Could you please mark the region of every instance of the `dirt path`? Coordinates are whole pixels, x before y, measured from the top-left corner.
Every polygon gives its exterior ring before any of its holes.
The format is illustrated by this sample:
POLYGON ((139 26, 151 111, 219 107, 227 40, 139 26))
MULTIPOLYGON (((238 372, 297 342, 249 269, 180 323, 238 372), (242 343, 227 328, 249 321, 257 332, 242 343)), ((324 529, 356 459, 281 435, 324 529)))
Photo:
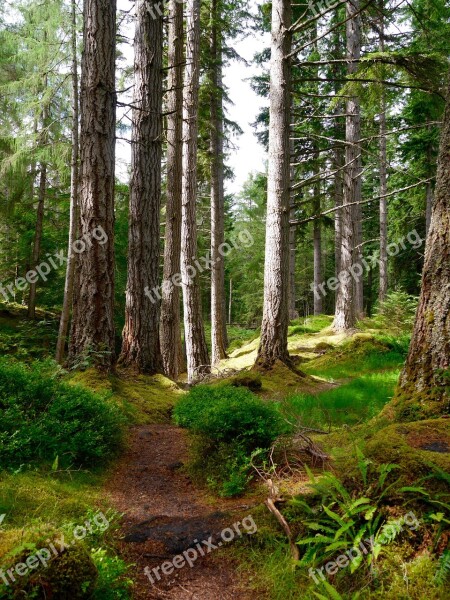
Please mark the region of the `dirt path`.
POLYGON ((215 543, 220 532, 250 514, 250 506, 239 500, 219 501, 212 506, 208 498, 195 488, 181 469, 187 457, 187 443, 185 431, 165 424, 139 426, 132 428, 129 447, 106 487, 111 504, 124 515, 122 526, 123 539, 120 543, 122 555, 127 562, 135 564, 131 576, 136 582, 134 594, 136 599, 203 600, 246 600, 254 597, 254 593, 247 591, 236 573, 236 565, 224 556, 223 552, 213 550, 203 558, 198 557, 192 568, 186 565, 169 575, 162 575, 159 581, 153 573, 154 585, 145 574, 143 569, 158 567, 194 545, 194 541, 202 542, 212 536, 215 543))

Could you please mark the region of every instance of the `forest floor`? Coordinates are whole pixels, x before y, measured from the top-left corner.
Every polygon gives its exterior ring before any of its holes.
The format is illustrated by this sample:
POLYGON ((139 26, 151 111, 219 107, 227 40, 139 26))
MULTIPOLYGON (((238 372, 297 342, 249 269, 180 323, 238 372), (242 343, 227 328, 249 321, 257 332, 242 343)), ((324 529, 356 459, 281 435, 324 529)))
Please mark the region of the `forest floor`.
MULTIPOLYGON (((243 503, 242 499, 228 500, 213 500, 199 490, 183 472, 182 468, 188 458, 188 443, 185 431, 169 424, 137 425, 132 429, 127 451, 106 486, 110 504, 118 511, 124 514, 121 531, 123 536, 119 543, 121 554, 133 567, 130 574, 135 582, 134 597, 139 599, 206 600, 250 599, 252 595, 245 588, 237 572, 237 564, 218 550, 196 561, 191 569, 188 564, 168 576, 162 575, 159 582, 153 572, 154 585, 144 573, 146 567, 155 568, 191 547, 194 541, 207 541, 211 536, 215 539, 220 532, 247 515, 252 503, 243 503)), ((261 500, 253 499, 253 504, 259 504, 261 500)))

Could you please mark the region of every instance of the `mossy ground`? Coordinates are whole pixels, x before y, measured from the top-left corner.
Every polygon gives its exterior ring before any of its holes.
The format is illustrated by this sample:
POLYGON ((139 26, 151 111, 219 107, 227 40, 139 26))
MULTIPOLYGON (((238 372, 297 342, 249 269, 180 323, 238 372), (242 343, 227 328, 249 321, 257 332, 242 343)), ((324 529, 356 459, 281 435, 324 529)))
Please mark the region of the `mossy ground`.
MULTIPOLYGON (((449 420, 441 418, 413 422, 414 414, 400 422, 392 422, 398 411, 392 412, 391 400, 407 347, 407 337, 361 324, 361 330, 349 336, 335 334, 331 328, 332 316, 297 320, 289 329, 289 350, 305 377, 278 363, 268 374, 249 371, 255 361, 259 340, 253 331, 233 332, 235 348, 221 366, 221 370, 246 371, 236 378, 245 380, 237 385, 257 384, 254 391, 266 398, 280 401, 298 416, 318 426, 331 425, 331 433, 326 436, 312 436, 332 457, 332 469, 346 482, 351 482, 358 465, 354 449, 358 446, 373 466, 390 462, 399 465, 398 476, 404 484, 414 484, 418 478, 429 476, 433 468, 449 471, 449 420)), ((46 527, 58 529, 68 522, 77 522, 89 509, 108 509, 101 491, 107 473, 25 472, 1 473, 0 478, 0 514, 6 513, 0 544, 0 555, 10 550, 22 539, 25 527, 46 527)), ((251 509, 258 526, 258 534, 226 551, 239 558, 241 574, 250 581, 258 597, 288 600, 316 598, 314 591, 328 597, 326 590, 312 587, 306 569, 294 569, 284 534, 264 505, 251 509)), ((89 369, 66 376, 70 382, 107 395, 119 403, 131 424, 161 423, 169 422, 172 409, 184 391, 163 376, 138 376, 120 370, 109 377, 89 369)), ((406 542, 393 546, 379 564, 383 575, 370 587, 348 572, 344 574, 343 586, 350 592, 342 598, 351 598, 353 591, 363 588, 363 597, 412 600, 444 598, 443 589, 432 585, 437 566, 436 556, 428 552, 425 539, 420 548, 414 548, 406 542)), ((23 306, 0 307, 0 343, 6 344, 6 352, 27 361, 39 351, 39 341, 35 335, 26 348, 19 338, 23 336, 23 325, 27 326, 23 306)), ((309 493, 306 478, 299 476, 285 479, 279 486, 286 497, 309 493)), ((430 478, 423 483, 428 493, 442 492, 446 484, 438 478, 430 478)), ((38 312, 43 322, 54 322, 54 315, 38 312)))

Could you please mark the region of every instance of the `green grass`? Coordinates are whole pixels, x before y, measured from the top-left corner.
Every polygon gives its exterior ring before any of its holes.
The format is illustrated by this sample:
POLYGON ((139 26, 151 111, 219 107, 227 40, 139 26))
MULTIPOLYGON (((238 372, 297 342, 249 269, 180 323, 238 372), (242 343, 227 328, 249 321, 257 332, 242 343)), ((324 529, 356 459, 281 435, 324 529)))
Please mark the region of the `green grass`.
POLYGON ((286 399, 286 406, 289 411, 300 417, 304 426, 319 427, 351 425, 367 421, 378 414, 393 395, 400 371, 394 370, 384 372, 367 374, 339 387, 314 395, 298 394, 286 399))
POLYGON ((324 315, 318 315, 305 318, 300 318, 292 321, 290 326, 288 330, 288 335, 291 336, 301 334, 312 334, 317 333, 321 331, 326 328, 331 326, 334 318, 332 316, 324 315))

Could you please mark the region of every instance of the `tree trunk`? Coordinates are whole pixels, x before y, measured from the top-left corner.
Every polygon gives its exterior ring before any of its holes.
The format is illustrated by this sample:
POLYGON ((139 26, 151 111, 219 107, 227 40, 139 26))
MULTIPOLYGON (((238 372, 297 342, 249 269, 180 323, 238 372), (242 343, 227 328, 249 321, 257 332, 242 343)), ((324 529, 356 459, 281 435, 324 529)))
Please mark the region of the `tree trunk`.
MULTIPOLYGON (((335 330, 344 331, 352 328, 363 313, 362 276, 356 274, 356 270, 351 271, 353 266, 360 265, 361 239, 361 207, 353 203, 361 201, 361 183, 360 116, 360 106, 358 97, 350 97, 346 104, 346 141, 344 177, 344 190, 343 207, 341 217, 342 240, 341 249, 341 275, 336 302, 336 312, 334 324, 335 330)), ((357 15, 347 21, 347 58, 351 61, 360 59, 361 39, 361 27, 360 16, 357 15)), ((359 9, 359 0, 352 0, 347 3, 347 17, 352 17, 359 9)), ((348 62, 348 74, 354 73, 357 68, 357 62, 348 62)))
MULTIPOLYGON (((320 217, 317 217, 313 222, 313 242, 314 264, 314 289, 318 290, 323 281, 322 268, 322 233, 320 217)), ((314 190, 313 213, 316 215, 320 215, 321 209, 320 190, 321 191, 320 181, 318 180, 314 185, 314 190)), ((319 315, 323 313, 323 298, 321 294, 314 294, 314 315, 319 315)), ((315 176, 319 177, 320 169, 319 162, 319 151, 316 154, 315 176)))
POLYGON ((80 130, 80 235, 90 241, 93 229, 101 227, 108 238, 104 244, 86 242, 86 250, 78 255, 70 354, 70 363, 76 363, 77 359, 94 351, 93 360, 96 365, 107 370, 111 368, 115 359, 114 314, 114 175, 115 153, 115 57, 116 35, 116 0, 84 0, 84 49, 82 62, 80 106, 81 119, 80 130))
POLYGON ((217 0, 212 0, 211 16, 212 21, 211 44, 210 48, 211 58, 211 82, 212 86, 210 107, 211 113, 211 137, 210 141, 211 163, 211 258, 212 262, 211 283, 211 317, 212 365, 216 365, 222 359, 227 357, 226 350, 227 342, 224 332, 226 332, 225 277, 224 258, 219 250, 225 239, 224 226, 225 210, 223 137, 223 93, 222 70, 222 45, 219 27, 219 12, 217 0))
POLYGON ((183 80, 183 4, 177 0, 170 0, 169 9, 168 44, 168 62, 169 66, 167 104, 167 192, 164 261, 161 314, 160 341, 164 371, 168 377, 176 380, 183 369, 183 355, 181 337, 180 306, 180 286, 175 284, 173 278, 180 273, 181 241, 182 174, 182 160, 183 146, 182 142, 183 80))
MULTIPOLYGON (((290 225, 289 228, 289 321, 299 318, 299 314, 296 308, 296 266, 297 238, 297 225, 290 225)), ((293 137, 291 135, 290 142, 290 160, 291 164, 290 169, 290 210, 289 221, 295 221, 296 216, 295 203, 296 194, 294 189, 296 172, 295 168, 293 164, 295 161, 295 145, 293 137)), ((293 101, 291 101, 291 111, 293 106, 293 101)))
MULTIPOLYGON (((430 228, 426 243, 425 259, 419 303, 408 359, 400 379, 400 384, 396 394, 398 402, 402 397, 407 404, 412 405, 411 416, 415 414, 419 407, 428 415, 438 414, 448 411, 448 402, 450 398, 450 220, 450 81, 449 79, 447 102, 442 129, 441 140, 438 162, 435 196, 430 228)), ((408 412, 403 405, 403 412, 396 415, 402 418, 408 417, 408 412)))
POLYGON ((426 236, 428 236, 429 229, 431 224, 431 220, 433 205, 434 198, 432 182, 431 181, 426 184, 426 236))
POLYGON ((68 331, 72 304, 74 283, 75 261, 75 256, 72 249, 77 236, 79 168, 79 103, 78 80, 77 38, 76 15, 76 1, 72 0, 71 11, 72 15, 71 32, 72 58, 72 138, 71 173, 70 212, 69 237, 63 305, 60 322, 55 358, 58 363, 62 364, 64 357, 66 340, 68 331))
MULTIPOLYGON (((45 204, 46 192, 47 164, 43 161, 40 168, 40 178, 38 202, 34 240, 32 258, 32 268, 34 269, 38 265, 40 256, 43 231, 44 208, 45 204)), ((30 284, 30 288, 28 302, 27 316, 34 319, 36 316, 36 299, 37 283, 35 282, 30 284)))
MULTIPOLYGON (((381 90, 380 131, 380 228, 380 270, 379 293, 379 300, 384 301, 386 297, 388 288, 388 279, 387 230, 387 201, 386 197, 387 191, 387 163, 386 140, 386 95, 384 85, 381 90)), ((384 42, 384 17, 381 15, 379 48, 380 52, 384 52, 385 47, 384 42)), ((381 2, 381 9, 383 9, 383 2, 381 2)))
POLYGON ((156 2, 151 3, 149 8, 147 0, 137 0, 136 13, 134 80, 134 90, 132 124, 132 167, 130 187, 128 260, 128 275, 126 295, 125 323, 120 363, 141 373, 154 374, 162 369, 159 339, 159 300, 150 292, 159 286, 160 221, 161 199, 162 117, 162 75, 163 21, 162 16, 152 15, 150 10, 156 2))
MULTIPOLYGON (((47 165, 45 161, 41 161, 40 166, 39 188, 38 197, 38 203, 36 217, 35 234, 34 239, 31 265, 33 269, 38 266, 41 250, 43 231, 44 212, 47 186, 47 165)), ((49 106, 45 102, 42 112, 42 129, 39 142, 40 146, 45 146, 48 140, 48 133, 47 129, 49 124, 49 106)), ((30 283, 30 287, 28 299, 27 316, 34 319, 36 316, 36 302, 37 282, 30 283)), ((44 91, 48 85, 48 79, 45 75, 44 82, 44 91)), ((35 122, 35 130, 37 124, 35 122)))
POLYGON ((270 368, 278 359, 288 364, 290 361, 287 348, 289 275, 289 217, 290 147, 291 67, 289 57, 292 44, 292 35, 289 29, 291 25, 291 3, 287 0, 272 0, 272 36, 271 51, 269 149, 265 265, 263 318, 261 330, 261 339, 256 364, 263 368, 270 368))
POLYGON ((197 257, 197 236, 196 213, 197 183, 198 114, 199 98, 200 23, 200 0, 187 0, 187 42, 185 80, 183 100, 183 173, 182 196, 182 243, 181 266, 184 307, 184 320, 188 378, 189 383, 194 382, 202 372, 209 372, 209 360, 203 324, 199 275, 194 265, 197 257))

